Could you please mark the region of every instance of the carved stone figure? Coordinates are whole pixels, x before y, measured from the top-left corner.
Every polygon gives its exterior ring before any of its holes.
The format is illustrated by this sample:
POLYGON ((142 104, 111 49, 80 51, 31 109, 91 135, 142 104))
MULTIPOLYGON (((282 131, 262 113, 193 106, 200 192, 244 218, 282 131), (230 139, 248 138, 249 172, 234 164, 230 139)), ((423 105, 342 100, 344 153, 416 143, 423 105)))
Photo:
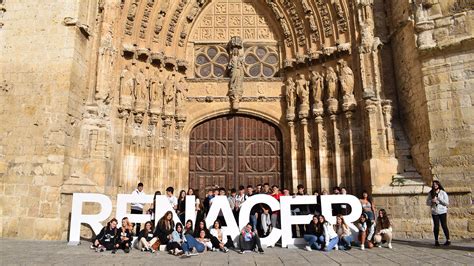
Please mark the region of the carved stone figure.
POLYGON ((162 106, 163 102, 163 91, 164 85, 161 79, 156 75, 155 76, 151 81, 150 88, 150 112, 155 113, 160 113, 161 111, 162 106))
POLYGON ((333 68, 332 67, 328 67, 326 71, 326 76, 325 78, 328 95, 328 96, 329 99, 334 98, 332 99, 337 99, 337 82, 338 80, 337 75, 333 68))
POLYGON ((338 61, 339 69, 339 79, 341 86, 342 91, 344 94, 344 96, 349 95, 353 95, 354 85, 354 76, 353 72, 349 66, 348 67, 347 62, 342 59, 338 61))
POLYGON ((175 74, 173 73, 169 75, 164 84, 164 103, 165 115, 173 115, 174 113, 174 109, 173 111, 174 105, 174 96, 176 83, 175 78, 175 74))
POLYGON ((316 104, 322 101, 323 78, 318 72, 315 71, 312 71, 311 80, 311 87, 313 102, 316 104))
POLYGON ((290 76, 287 80, 286 85, 286 97, 287 107, 288 109, 293 108, 294 110, 295 104, 295 94, 296 90, 295 83, 291 77, 290 76))
POLYGON ((296 91, 300 102, 299 109, 299 113, 298 113, 300 118, 307 118, 307 117, 309 113, 309 83, 306 79, 304 75, 305 74, 299 74, 297 75, 296 84, 296 91))
POLYGON ((136 79, 135 100, 135 111, 139 112, 143 112, 146 110, 148 101, 148 94, 149 96, 147 80, 144 73, 144 70, 140 68, 136 75, 136 79))
POLYGON ((312 11, 311 7, 308 2, 307 0, 301 0, 301 2, 303 9, 305 13, 312 13, 312 11))
POLYGON ((176 106, 177 110, 182 108, 183 105, 185 101, 187 90, 188 92, 187 84, 183 76, 179 81, 176 86, 176 106))
POLYGON ((166 14, 169 9, 170 4, 169 2, 171 1, 167 0, 161 0, 160 3, 160 13, 166 14))
POLYGON ((278 20, 283 19, 284 17, 282 13, 278 8, 277 4, 273 2, 268 2, 268 4, 272 10, 275 16, 278 20))
POLYGON ((120 94, 119 103, 121 107, 121 108, 130 110, 132 107, 133 99, 135 92, 135 79, 133 73, 130 71, 128 66, 127 66, 122 70, 120 78, 120 94))
POLYGON ((229 63, 228 67, 230 71, 230 76, 229 91, 228 95, 230 99, 232 105, 232 109, 237 110, 239 105, 239 103, 243 93, 244 64, 244 59, 240 51, 242 47, 242 42, 240 37, 233 37, 230 44, 232 57, 229 63))

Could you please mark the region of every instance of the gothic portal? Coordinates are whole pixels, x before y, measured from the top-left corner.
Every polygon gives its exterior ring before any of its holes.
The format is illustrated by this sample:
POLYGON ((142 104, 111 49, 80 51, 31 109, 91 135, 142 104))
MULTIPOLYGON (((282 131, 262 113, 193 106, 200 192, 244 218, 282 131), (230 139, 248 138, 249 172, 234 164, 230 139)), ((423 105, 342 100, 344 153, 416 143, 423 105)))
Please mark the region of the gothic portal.
MULTIPOLYGON (((366 190, 372 194, 378 207, 385 207, 393 218, 395 234, 408 237, 431 237, 431 220, 425 204, 425 196, 433 179, 439 179, 450 192, 452 237, 473 237, 471 194, 474 168, 472 87, 474 83, 472 1, 456 0, 177 0, 50 0, 44 13, 45 4, 0 1, 0 31, 5 57, 0 57, 0 174, 3 205, 1 229, 4 237, 63 239, 67 237, 72 194, 78 192, 103 193, 113 198, 120 193, 129 193, 142 181, 148 194, 173 186, 178 191, 192 187, 203 194, 208 186, 217 185, 229 188, 266 182, 295 191, 298 184, 303 184, 309 193, 342 185, 355 196, 366 190), (27 13, 36 19, 32 24, 27 13)), ((97 206, 86 205, 84 210, 95 214, 97 206)), ((83 235, 88 236, 92 232, 84 226, 83 235)))

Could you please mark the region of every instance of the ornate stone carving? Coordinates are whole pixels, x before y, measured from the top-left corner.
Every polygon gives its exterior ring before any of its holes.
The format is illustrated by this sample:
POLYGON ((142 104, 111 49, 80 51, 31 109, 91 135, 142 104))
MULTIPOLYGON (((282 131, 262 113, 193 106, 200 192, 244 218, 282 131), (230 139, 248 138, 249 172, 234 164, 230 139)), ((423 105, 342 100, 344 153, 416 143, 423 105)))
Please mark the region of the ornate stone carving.
POLYGON ((297 75, 296 84, 296 89, 300 104, 299 107, 299 116, 300 118, 304 118, 308 117, 309 111, 309 83, 306 79, 304 75, 305 74, 299 74, 297 75))
POLYGON ((174 99, 175 94, 176 80, 175 73, 171 73, 168 77, 164 83, 164 112, 165 116, 173 116, 174 114, 174 103, 175 97, 174 99))
POLYGON ((135 93, 135 84, 136 84, 134 75, 127 65, 121 72, 120 81, 120 85, 119 110, 121 114, 121 118, 129 113, 133 106, 133 101, 135 93))
POLYGON ((143 117, 145 112, 147 108, 147 105, 149 101, 148 97, 149 95, 147 78, 146 77, 143 69, 141 67, 136 74, 135 77, 135 103, 134 108, 135 120, 137 123, 141 123, 143 121, 143 117))
POLYGON ((297 36, 298 44, 300 46, 305 46, 306 42, 306 38, 304 28, 304 24, 300 18, 296 9, 296 8, 295 4, 291 1, 284 1, 283 4, 284 6, 287 10, 293 23, 295 31, 297 36))
POLYGON ((146 35, 146 31, 148 26, 148 22, 151 15, 152 10, 155 2, 155 0, 147 0, 147 3, 144 10, 143 15, 141 22, 139 36, 142 39, 144 39, 146 35))
POLYGON ((159 0, 160 4, 160 13, 165 14, 167 13, 170 7, 170 0, 159 0))
POLYGON ((188 92, 188 87, 184 77, 182 77, 179 81, 176 86, 176 119, 178 122, 181 121, 185 121, 186 117, 183 113, 183 109, 186 98, 187 90, 188 92))
POLYGON ((236 111, 239 107, 240 98, 242 97, 243 91, 244 66, 244 59, 241 53, 242 45, 242 41, 240 37, 236 36, 231 39, 229 44, 230 52, 232 57, 231 58, 228 67, 230 71, 230 77, 229 90, 228 94, 231 104, 231 108, 236 111))
POLYGON ((347 32, 348 28, 348 23, 341 5, 339 2, 339 0, 335 0, 333 3, 333 5, 335 9, 337 17, 337 21, 338 29, 340 33, 344 33, 347 32))
POLYGON ((135 19, 136 14, 138 7, 138 0, 132 0, 129 10, 127 14, 127 20, 125 26, 125 34, 128 35, 132 35, 133 23, 135 19))
POLYGON ((159 73, 155 72, 155 76, 151 79, 150 84, 150 113, 155 114, 160 114, 161 112, 162 107, 163 103, 163 93, 164 85, 159 73))
POLYGON ((347 62, 342 59, 338 61, 339 69, 339 79, 341 87, 343 94, 343 111, 350 111, 354 109, 356 104, 356 103, 353 92, 354 90, 354 75, 352 70, 347 64, 347 62))
POLYGON ((293 77, 288 77, 287 81, 286 82, 286 95, 287 111, 287 115, 286 117, 288 121, 293 121, 295 117, 295 104, 296 100, 295 97, 296 91, 296 87, 295 83, 292 78, 293 77))
POLYGON ((324 0, 316 0, 317 8, 323 24, 325 38, 333 35, 332 23, 329 10, 324 0))
POLYGON ((308 0, 300 0, 301 2, 301 4, 305 13, 312 13, 312 11, 311 7, 308 2, 308 0))
POLYGON ((337 91, 337 82, 338 80, 337 75, 336 73, 332 67, 327 67, 326 72, 325 80, 326 82, 326 86, 329 100, 330 99, 336 99, 338 98, 337 91))
POLYGON ((179 18, 187 2, 187 0, 180 0, 180 1, 171 19, 171 21, 169 25, 167 34, 166 39, 166 46, 171 46, 175 31, 176 31, 177 24, 179 20, 179 18))
POLYGON ((322 100, 324 81, 323 78, 320 73, 316 71, 312 71, 311 74, 311 84, 310 82, 312 95, 313 105, 313 114, 316 116, 321 116, 323 111, 323 107, 322 100))
POLYGON ((156 20, 154 31, 153 42, 157 43, 158 41, 159 43, 159 35, 163 27, 164 19, 164 15, 160 13, 158 16, 156 20))

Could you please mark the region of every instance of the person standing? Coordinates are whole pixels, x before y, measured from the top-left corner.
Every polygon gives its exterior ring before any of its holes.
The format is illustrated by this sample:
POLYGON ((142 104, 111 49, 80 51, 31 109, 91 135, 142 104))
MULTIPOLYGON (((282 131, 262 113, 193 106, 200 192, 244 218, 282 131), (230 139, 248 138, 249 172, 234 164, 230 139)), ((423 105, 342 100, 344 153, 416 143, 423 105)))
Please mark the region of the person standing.
POLYGON ((172 206, 174 210, 177 210, 178 205, 178 201, 176 197, 173 195, 174 191, 174 188, 172 187, 168 187, 166 190, 166 195, 170 205, 172 206))
POLYGON ((428 195, 427 199, 426 204, 431 207, 431 212, 434 226, 433 230, 435 241, 435 247, 440 245, 438 240, 439 232, 439 224, 441 223, 442 228, 446 239, 445 246, 449 246, 451 244, 450 240, 449 231, 447 224, 447 214, 449 202, 448 196, 440 182, 435 180, 432 184, 432 188, 428 195))
MULTIPOLYGON (((143 209, 144 205, 141 203, 131 203, 131 214, 143 214, 143 209)), ((145 194, 143 191, 143 183, 139 182, 141 183, 138 183, 137 187, 132 193, 133 196, 138 195, 136 196, 145 195, 145 194)), ((136 223, 136 235, 138 235, 140 231, 141 224, 140 223, 136 223)))

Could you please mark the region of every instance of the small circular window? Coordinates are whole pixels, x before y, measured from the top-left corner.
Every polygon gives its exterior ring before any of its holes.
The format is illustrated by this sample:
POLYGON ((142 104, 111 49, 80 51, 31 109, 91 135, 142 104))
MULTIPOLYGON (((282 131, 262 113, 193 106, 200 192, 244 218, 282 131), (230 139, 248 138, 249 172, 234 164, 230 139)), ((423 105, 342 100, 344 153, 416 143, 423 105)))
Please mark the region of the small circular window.
POLYGON ((224 77, 229 59, 227 52, 223 47, 219 46, 204 46, 206 47, 201 47, 196 50, 196 56, 195 65, 196 75, 201 78, 220 78, 224 77))
POLYGON ((263 77, 268 78, 273 77, 277 74, 278 70, 278 54, 276 50, 272 47, 259 46, 255 46, 247 49, 245 55, 245 69, 247 76, 252 77, 263 77))

